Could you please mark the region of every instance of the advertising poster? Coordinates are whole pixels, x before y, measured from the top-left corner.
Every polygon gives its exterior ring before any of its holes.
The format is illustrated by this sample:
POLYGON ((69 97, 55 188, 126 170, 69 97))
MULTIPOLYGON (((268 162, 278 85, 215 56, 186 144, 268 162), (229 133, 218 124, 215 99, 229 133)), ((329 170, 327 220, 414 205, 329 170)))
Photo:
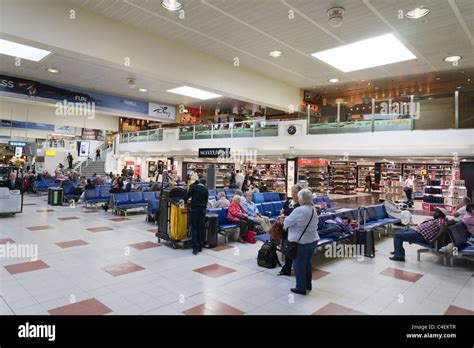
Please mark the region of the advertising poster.
POLYGON ((90 147, 90 142, 86 141, 82 141, 80 142, 79 143, 79 151, 78 156, 81 157, 89 157, 90 147))
POLYGON ((104 132, 101 130, 94 129, 90 129, 84 128, 82 132, 82 139, 85 140, 92 140, 103 141, 105 140, 104 136, 104 132))

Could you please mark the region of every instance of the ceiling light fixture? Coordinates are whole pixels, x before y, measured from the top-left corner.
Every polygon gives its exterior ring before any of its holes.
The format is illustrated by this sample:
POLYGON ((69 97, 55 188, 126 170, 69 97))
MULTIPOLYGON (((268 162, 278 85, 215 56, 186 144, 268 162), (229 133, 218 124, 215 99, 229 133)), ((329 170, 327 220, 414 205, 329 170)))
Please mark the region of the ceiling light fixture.
POLYGON ((399 62, 416 59, 417 57, 402 44, 393 34, 389 33, 384 35, 360 41, 350 44, 319 52, 313 53, 312 56, 344 72, 356 71, 399 62))
POLYGON ((175 0, 162 0, 161 5, 161 6, 167 10, 172 11, 177 11, 181 9, 182 8, 182 4, 179 2, 175 0))
POLYGON ((29 46, 2 39, 0 39, 0 53, 3 54, 15 57, 29 60, 37 62, 41 60, 52 52, 44 50, 29 46))
POLYGON ((283 52, 276 50, 272 51, 271 52, 270 50, 269 55, 274 58, 278 58, 278 57, 282 56, 283 52))
POLYGON ((463 87, 459 86, 458 85, 457 89, 461 89, 463 87))
POLYGON ((134 78, 131 78, 127 79, 127 81, 128 87, 132 89, 136 87, 136 80, 134 78))
POLYGON ((145 88, 139 88, 139 91, 142 92, 146 92, 149 90, 145 88))
POLYGON ((338 78, 332 78, 327 81, 331 83, 335 83, 339 82, 339 79, 338 78))
POLYGON ((445 57, 444 60, 446 62, 457 62, 461 60, 462 58, 462 56, 447 56, 449 57, 445 57))
POLYGON ((60 73, 60 70, 56 68, 47 68, 46 70, 51 73, 56 74, 60 73))
POLYGON ((405 15, 407 18, 412 19, 418 19, 427 15, 431 12, 430 11, 428 8, 419 7, 421 8, 415 8, 414 10, 408 11, 405 15))
POLYGON ((168 90, 167 91, 167 92, 186 96, 191 97, 198 99, 205 100, 221 97, 223 96, 221 95, 220 95, 202 90, 195 88, 187 86, 184 86, 176 88, 168 90))

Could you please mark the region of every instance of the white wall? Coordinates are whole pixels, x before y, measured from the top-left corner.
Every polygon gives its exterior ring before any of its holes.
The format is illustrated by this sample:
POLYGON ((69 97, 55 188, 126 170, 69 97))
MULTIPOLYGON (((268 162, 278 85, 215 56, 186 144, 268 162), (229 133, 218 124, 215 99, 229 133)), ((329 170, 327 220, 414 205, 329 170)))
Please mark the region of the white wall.
POLYGON ((366 156, 452 156, 453 152, 457 152, 461 156, 472 156, 474 152, 474 131, 470 129, 451 129, 447 130, 399 131, 366 133, 357 133, 318 135, 301 135, 272 137, 250 138, 207 139, 199 140, 177 140, 177 130, 169 130, 164 133, 164 140, 159 142, 124 144, 119 144, 118 149, 120 153, 128 152, 132 154, 160 154, 172 156, 184 155, 189 156, 196 156, 199 148, 210 148, 208 147, 239 149, 256 149, 259 155, 281 155, 289 154, 290 147, 294 147, 295 155, 318 156, 341 156, 346 152, 351 156, 361 157, 366 156))

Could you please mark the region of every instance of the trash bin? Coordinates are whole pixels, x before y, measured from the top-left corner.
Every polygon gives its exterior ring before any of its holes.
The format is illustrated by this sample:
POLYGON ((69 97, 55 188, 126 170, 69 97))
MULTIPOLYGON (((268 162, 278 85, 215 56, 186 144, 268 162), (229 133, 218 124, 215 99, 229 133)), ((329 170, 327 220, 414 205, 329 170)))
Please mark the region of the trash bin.
POLYGON ((206 246, 209 248, 213 248, 217 246, 218 244, 218 215, 216 214, 206 214, 206 246))
POLYGON ((48 202, 47 200, 48 205, 57 206, 62 206, 64 196, 64 192, 63 188, 55 188, 51 187, 49 188, 48 189, 48 202))

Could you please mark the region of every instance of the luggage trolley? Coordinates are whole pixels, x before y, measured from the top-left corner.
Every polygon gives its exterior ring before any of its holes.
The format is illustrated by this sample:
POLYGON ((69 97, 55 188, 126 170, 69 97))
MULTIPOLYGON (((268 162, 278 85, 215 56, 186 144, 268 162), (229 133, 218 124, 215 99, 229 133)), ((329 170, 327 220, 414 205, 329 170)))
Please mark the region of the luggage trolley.
POLYGON ((184 197, 186 191, 182 188, 169 188, 162 191, 159 211, 158 226, 158 231, 156 235, 160 244, 162 238, 163 240, 171 242, 172 248, 176 249, 176 243, 182 243, 185 248, 190 246, 191 239, 189 235, 188 222, 188 207, 180 207, 178 202, 184 197))

